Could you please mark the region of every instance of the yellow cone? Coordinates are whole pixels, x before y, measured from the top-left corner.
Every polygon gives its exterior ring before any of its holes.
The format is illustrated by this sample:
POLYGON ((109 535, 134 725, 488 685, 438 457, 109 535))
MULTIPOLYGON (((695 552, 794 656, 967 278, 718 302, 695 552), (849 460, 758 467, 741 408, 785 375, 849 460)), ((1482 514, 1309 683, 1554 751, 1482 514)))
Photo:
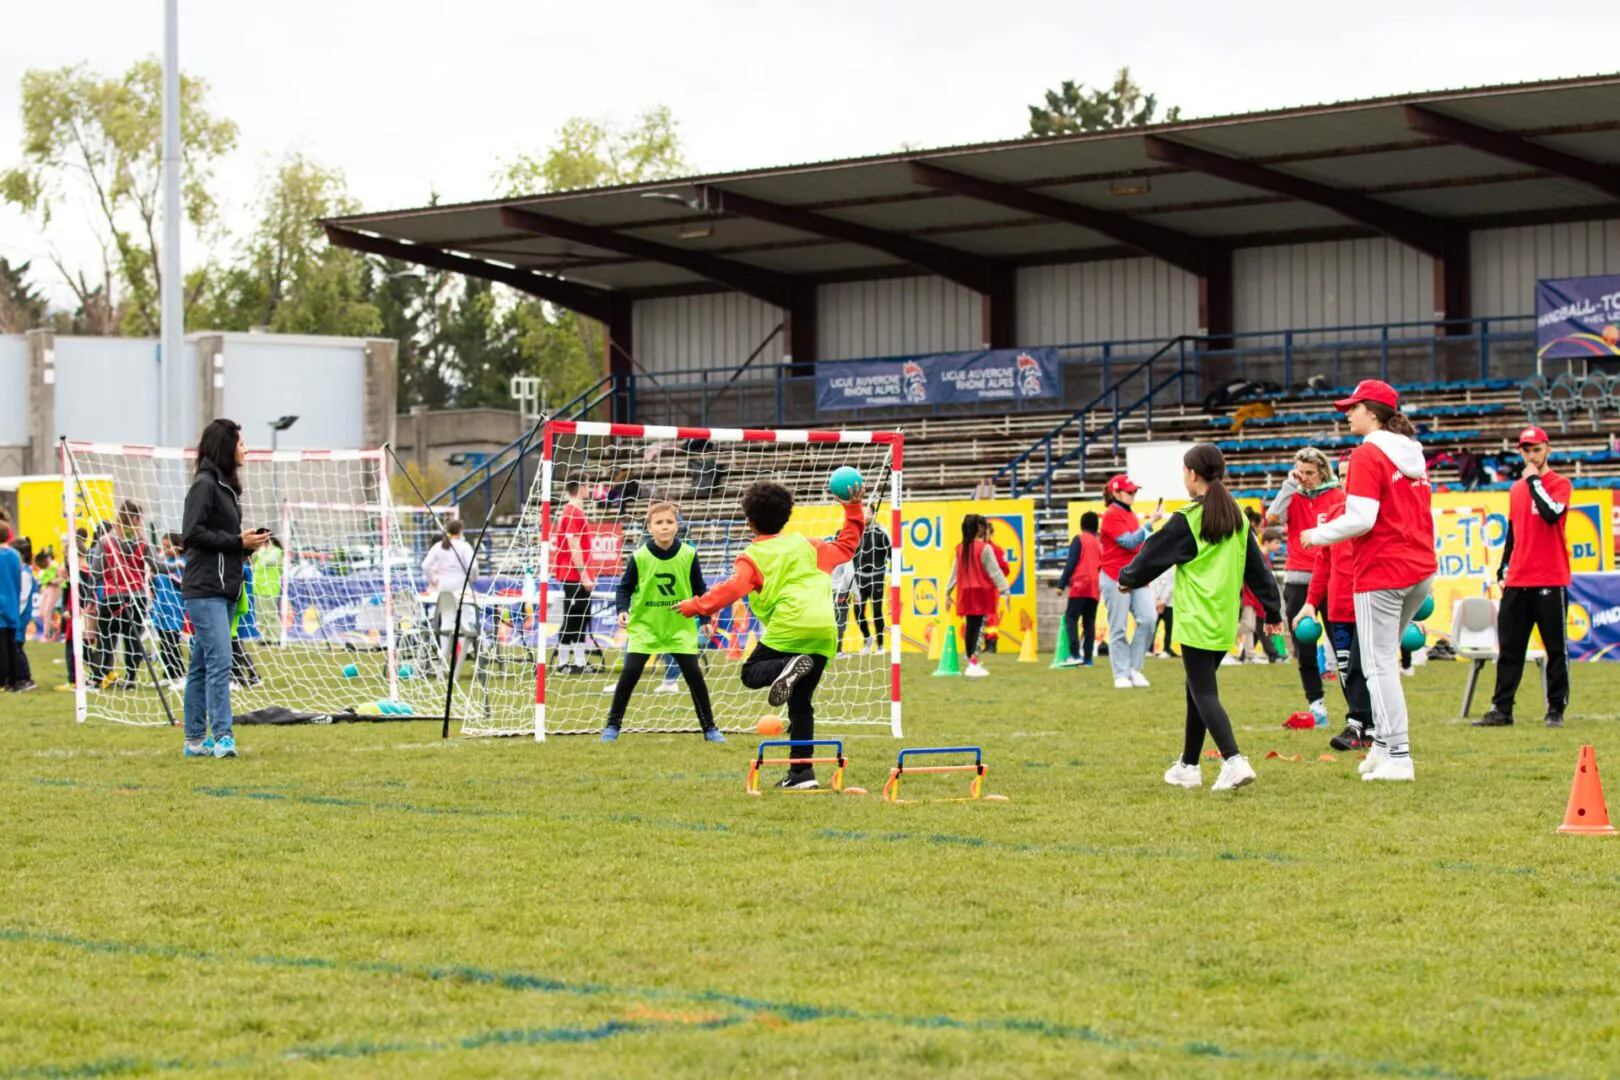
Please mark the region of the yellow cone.
POLYGON ((1025 633, 1021 644, 1018 662, 1023 663, 1038 663, 1037 646, 1037 633, 1035 627, 1031 626, 1025 633))

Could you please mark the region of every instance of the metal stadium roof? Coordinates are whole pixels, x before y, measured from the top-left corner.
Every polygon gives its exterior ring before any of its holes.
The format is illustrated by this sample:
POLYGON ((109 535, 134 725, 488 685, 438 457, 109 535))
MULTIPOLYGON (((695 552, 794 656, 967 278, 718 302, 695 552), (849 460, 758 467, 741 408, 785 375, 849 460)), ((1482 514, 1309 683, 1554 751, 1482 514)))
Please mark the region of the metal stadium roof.
POLYGON ((348 216, 325 222, 333 243, 497 280, 597 316, 611 296, 634 298, 735 289, 784 305, 800 285, 934 272, 985 292, 1013 266, 1149 255, 1197 274, 1233 247, 1384 234, 1439 257, 1459 230, 1620 216, 1620 74, 1532 84, 1428 93, 1046 139, 1031 139, 698 177, 683 180, 348 216))

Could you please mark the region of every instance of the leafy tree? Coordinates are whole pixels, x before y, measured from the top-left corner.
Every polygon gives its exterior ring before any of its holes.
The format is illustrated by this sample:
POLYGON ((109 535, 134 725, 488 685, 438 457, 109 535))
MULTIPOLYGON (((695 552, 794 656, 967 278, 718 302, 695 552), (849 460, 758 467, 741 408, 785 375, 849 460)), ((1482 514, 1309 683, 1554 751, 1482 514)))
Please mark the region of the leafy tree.
MULTIPOLYGON (((1061 135, 1149 125, 1156 122, 1158 103, 1156 96, 1146 92, 1132 79, 1129 67, 1123 67, 1117 72, 1112 86, 1106 89, 1091 88, 1071 80, 1063 81, 1058 90, 1046 90, 1044 104, 1029 106, 1029 137, 1061 135)), ((1180 106, 1167 109, 1162 121, 1173 123, 1180 118, 1180 106)))
POLYGON ((13 267, 4 257, 0 257, 0 333, 20 333, 45 326, 47 322, 47 300, 28 279, 31 263, 25 262, 13 267))
MULTIPOLYGON (((139 60, 121 77, 106 79, 82 66, 26 71, 21 80, 23 132, 22 163, 0 174, 0 197, 32 215, 43 230, 63 207, 76 204, 89 208, 101 257, 96 280, 82 269, 71 273, 54 251, 50 258, 75 293, 90 330, 104 335, 126 330, 147 334, 158 333, 161 267, 158 237, 162 195, 162 66, 155 57, 139 60)), ((217 221, 217 207, 208 189, 214 163, 236 145, 237 127, 231 121, 213 116, 206 108, 207 83, 182 76, 181 84, 182 199, 188 221, 205 234, 217 221)), ((192 291, 186 302, 194 305, 200 295, 192 291)))
POLYGON ((325 168, 299 154, 289 155, 261 180, 255 225, 247 240, 240 262, 219 275, 207 308, 197 311, 192 324, 236 331, 262 327, 275 332, 361 336, 377 335, 383 327, 379 312, 368 296, 367 261, 358 253, 326 244, 319 219, 358 211, 358 204, 348 195, 342 172, 325 168))
POLYGON ((629 126, 617 126, 579 116, 568 118, 558 130, 553 145, 541 156, 520 155, 500 168, 496 180, 509 195, 582 189, 666 179, 688 173, 677 131, 677 124, 667 106, 657 105, 642 111, 629 126))

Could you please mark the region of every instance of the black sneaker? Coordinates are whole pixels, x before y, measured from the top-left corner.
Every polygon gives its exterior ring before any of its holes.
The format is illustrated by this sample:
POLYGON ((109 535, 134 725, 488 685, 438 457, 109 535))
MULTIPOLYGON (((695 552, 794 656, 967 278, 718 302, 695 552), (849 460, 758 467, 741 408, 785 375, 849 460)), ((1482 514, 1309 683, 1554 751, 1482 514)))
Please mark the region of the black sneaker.
POLYGON ((1545 717, 1545 726, 1548 728, 1562 728, 1564 724, 1563 712, 1556 710, 1549 710, 1545 717))
POLYGON ((1470 726, 1479 727, 1513 726, 1514 722, 1513 717, 1493 707, 1480 719, 1472 722, 1470 726))
POLYGON ((799 655, 791 658, 769 688, 768 700, 771 706, 781 706, 787 702, 796 683, 813 669, 813 659, 807 655, 799 655))
POLYGON ((811 790, 820 788, 812 768, 787 773, 774 787, 781 789, 802 790, 811 790))
POLYGON ((1371 748, 1372 742, 1371 737, 1362 729, 1348 723, 1342 732, 1330 739, 1330 745, 1332 749, 1343 752, 1359 749, 1371 748))

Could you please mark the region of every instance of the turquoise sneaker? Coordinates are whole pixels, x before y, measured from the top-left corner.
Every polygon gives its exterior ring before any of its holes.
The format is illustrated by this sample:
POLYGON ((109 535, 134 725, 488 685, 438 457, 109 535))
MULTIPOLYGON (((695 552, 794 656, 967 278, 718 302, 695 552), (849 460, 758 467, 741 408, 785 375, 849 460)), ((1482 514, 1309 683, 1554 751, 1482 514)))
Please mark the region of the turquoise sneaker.
POLYGON ((599 742, 614 742, 618 740, 620 733, 620 728, 617 726, 604 726, 601 732, 599 742))
POLYGON ((703 731, 703 740, 713 743, 726 743, 727 741, 723 733, 716 728, 708 728, 703 731))
POLYGON ((233 736, 228 735, 221 738, 215 742, 212 749, 213 755, 217 758, 236 758, 237 754, 233 736))
POLYGON ((186 742, 183 753, 185 758, 204 757, 213 757, 215 752, 215 744, 211 737, 198 742, 186 742))

